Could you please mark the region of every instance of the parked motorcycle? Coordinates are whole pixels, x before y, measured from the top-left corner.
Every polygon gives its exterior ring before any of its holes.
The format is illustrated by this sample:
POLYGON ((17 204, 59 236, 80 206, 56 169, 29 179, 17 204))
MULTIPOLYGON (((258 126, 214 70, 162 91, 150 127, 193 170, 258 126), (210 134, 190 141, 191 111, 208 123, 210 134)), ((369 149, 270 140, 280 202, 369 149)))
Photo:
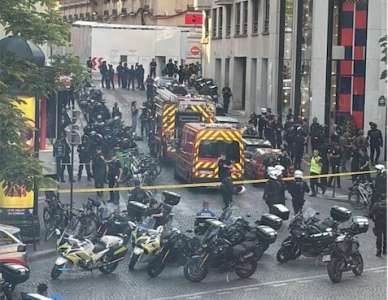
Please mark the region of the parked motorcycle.
POLYGON ((144 255, 155 255, 160 248, 161 237, 163 230, 163 226, 159 226, 156 230, 153 229, 155 222, 154 218, 148 217, 139 225, 137 225, 133 222, 129 222, 131 230, 131 234, 130 243, 132 247, 132 252, 130 256, 128 268, 131 272, 140 258, 144 255))
MULTIPOLYGON (((123 260, 128 250, 128 248, 123 239, 119 237, 106 235, 100 238, 98 242, 94 244, 89 239, 80 239, 70 236, 62 235, 61 239, 62 241, 59 246, 59 252, 60 254, 56 260, 51 272, 51 278, 56 279, 64 272, 70 270, 74 267, 77 267, 84 271, 90 271, 94 269, 99 269, 104 274, 110 274, 116 269, 120 261, 123 260)), ((60 235, 59 230, 56 234, 60 235)))
POLYGON ((362 255, 359 251, 359 243, 355 236, 362 233, 366 233, 368 231, 369 223, 368 219, 364 217, 358 216, 353 218, 350 228, 343 230, 337 237, 331 248, 329 253, 323 257, 323 262, 328 262, 327 267, 328 276, 333 283, 338 283, 341 281, 343 272, 352 271, 356 276, 360 276, 363 272, 364 267, 362 255))
POLYGON ((333 244, 336 238, 336 232, 339 224, 348 221, 351 216, 351 211, 342 207, 334 206, 330 212, 331 218, 322 221, 317 217, 318 213, 314 209, 310 208, 296 215, 289 225, 290 235, 282 243, 281 247, 278 251, 276 257, 279 263, 283 263, 297 258, 302 255, 308 257, 316 257, 321 256, 328 251, 329 247, 333 244))
POLYGON ((257 268, 257 261, 255 257, 254 250, 256 246, 254 242, 244 241, 234 246, 232 242, 227 239, 224 234, 226 226, 223 222, 216 220, 209 220, 206 222, 210 222, 210 226, 203 240, 198 254, 190 258, 184 267, 184 275, 187 280, 194 282, 200 282, 206 277, 210 268, 216 268, 225 271, 229 271, 233 270, 240 278, 248 278, 253 275, 257 268))
POLYGON ((200 240, 196 237, 190 237, 180 232, 178 229, 174 228, 169 234, 162 238, 161 243, 161 248, 152 260, 148 263, 147 270, 148 275, 152 278, 157 276, 162 273, 164 269, 167 264, 174 264, 178 266, 184 266, 189 258, 193 256, 200 246, 200 240))

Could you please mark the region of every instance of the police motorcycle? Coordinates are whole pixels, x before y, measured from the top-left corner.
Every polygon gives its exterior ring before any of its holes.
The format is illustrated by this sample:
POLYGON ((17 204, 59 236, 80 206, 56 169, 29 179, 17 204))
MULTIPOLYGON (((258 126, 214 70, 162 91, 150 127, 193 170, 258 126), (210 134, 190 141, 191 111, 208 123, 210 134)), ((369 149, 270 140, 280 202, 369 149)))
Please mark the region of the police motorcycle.
POLYGON ((367 218, 362 216, 357 216, 352 218, 352 222, 349 228, 342 229, 339 233, 327 254, 323 258, 323 262, 328 262, 327 267, 328 276, 333 283, 338 283, 341 281, 343 272, 352 271, 355 276, 359 276, 363 273, 364 265, 362 256, 359 250, 360 244, 355 236, 367 232, 369 227, 369 222, 367 218))
POLYGON ((57 279, 64 272, 77 268, 83 271, 90 271, 97 269, 104 274, 110 274, 116 269, 120 261, 123 260, 128 250, 128 248, 123 238, 117 236, 107 235, 102 236, 96 243, 94 243, 88 239, 80 238, 57 230, 58 241, 57 242, 57 248, 59 255, 56 260, 51 272, 51 279, 57 279))
POLYGON ((276 257, 279 263, 284 263, 290 260, 294 260, 302 255, 306 257, 318 257, 322 258, 337 238, 337 231, 340 224, 350 220, 352 212, 344 207, 335 206, 330 209, 330 217, 322 221, 318 216, 318 212, 311 208, 309 208, 297 214, 290 222, 289 227, 290 235, 282 243, 280 248, 277 253, 276 257))
POLYGON ((226 224, 218 220, 208 219, 209 226, 202 240, 198 253, 190 258, 184 266, 184 275, 187 280, 194 282, 199 282, 206 278, 210 268, 214 268, 223 271, 233 271, 241 278, 248 278, 253 275, 257 268, 257 260, 254 251, 256 246, 254 242, 244 241, 234 232, 230 232, 226 224))
POLYGON ((173 216, 171 213, 172 207, 177 205, 182 197, 178 194, 171 192, 164 191, 163 193, 164 199, 159 208, 162 215, 156 223, 156 219, 151 216, 146 217, 140 225, 133 222, 129 222, 131 233, 130 243, 132 247, 132 252, 130 256, 128 268, 131 272, 133 270, 137 262, 145 255, 150 257, 156 254, 161 247, 162 234, 168 232, 167 228, 171 222, 173 216), (157 224, 160 225, 156 227, 157 224))

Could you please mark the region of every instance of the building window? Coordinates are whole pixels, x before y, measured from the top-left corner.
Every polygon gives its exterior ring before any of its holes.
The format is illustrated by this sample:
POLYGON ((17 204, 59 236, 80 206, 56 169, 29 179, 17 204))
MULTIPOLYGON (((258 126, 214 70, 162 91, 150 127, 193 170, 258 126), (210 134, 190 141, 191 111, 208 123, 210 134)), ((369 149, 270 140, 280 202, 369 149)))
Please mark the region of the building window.
POLYGON ((218 25, 218 38, 222 39, 223 25, 223 9, 221 6, 219 9, 219 13, 218 18, 219 16, 218 25))
POLYGON ((252 16, 252 34, 257 34, 258 32, 258 25, 259 7, 259 1, 257 0, 252 0, 252 11, 253 9, 252 16))
POLYGON ((85 19, 85 15, 82 13, 80 13, 80 19, 83 20, 85 19))
POLYGON ((227 5, 229 6, 226 6, 226 38, 229 38, 231 34, 231 6, 227 5))
POLYGON ((240 29, 241 13, 241 3, 236 3, 235 10, 235 36, 239 36, 240 34, 240 29))
POLYGON ((216 38, 217 32, 217 9, 213 9, 212 12, 212 38, 216 38))
POLYGON ((269 33, 269 29, 270 11, 270 2, 269 0, 265 0, 264 3, 265 7, 264 8, 264 17, 263 30, 263 34, 267 34, 269 33))
POLYGON ((248 29, 248 1, 244 1, 246 2, 243 2, 243 33, 242 33, 243 35, 247 35, 248 29))
POLYGON ((204 24, 204 31, 205 37, 206 39, 209 35, 209 11, 205 11, 205 15, 204 19, 205 17, 204 24))

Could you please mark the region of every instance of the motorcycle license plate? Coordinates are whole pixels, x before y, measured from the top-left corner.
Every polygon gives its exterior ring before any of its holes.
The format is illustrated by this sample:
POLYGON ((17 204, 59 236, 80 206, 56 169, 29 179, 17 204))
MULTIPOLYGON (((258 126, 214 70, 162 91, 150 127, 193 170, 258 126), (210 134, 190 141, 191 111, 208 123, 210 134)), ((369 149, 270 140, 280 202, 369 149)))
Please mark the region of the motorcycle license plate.
POLYGON ((143 249, 136 247, 133 251, 135 255, 140 255, 145 251, 143 249))
POLYGON ((323 255, 322 258, 322 262, 327 262, 331 261, 331 255, 323 255))

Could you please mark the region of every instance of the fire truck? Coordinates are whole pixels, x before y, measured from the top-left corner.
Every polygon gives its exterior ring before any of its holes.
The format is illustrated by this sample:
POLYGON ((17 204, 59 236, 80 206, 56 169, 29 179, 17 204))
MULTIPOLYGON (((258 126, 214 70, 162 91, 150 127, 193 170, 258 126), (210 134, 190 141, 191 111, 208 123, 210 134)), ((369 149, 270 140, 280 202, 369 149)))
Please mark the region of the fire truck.
POLYGON ((177 95, 165 88, 157 89, 157 92, 155 97, 156 115, 156 151, 164 159, 173 159, 176 147, 176 140, 180 138, 179 131, 175 128, 182 128, 185 123, 192 122, 214 123, 215 113, 215 103, 209 99, 198 96, 190 96, 192 95, 183 96, 177 95))
POLYGON ((241 130, 236 128, 229 124, 203 123, 187 123, 177 131, 181 131, 179 139, 177 140, 176 151, 174 156, 175 164, 175 177, 190 183, 193 182, 210 182, 219 180, 218 173, 218 160, 221 154, 226 154, 226 159, 232 163, 232 168, 231 175, 234 180, 238 180, 242 178, 244 171, 244 145, 241 130))

